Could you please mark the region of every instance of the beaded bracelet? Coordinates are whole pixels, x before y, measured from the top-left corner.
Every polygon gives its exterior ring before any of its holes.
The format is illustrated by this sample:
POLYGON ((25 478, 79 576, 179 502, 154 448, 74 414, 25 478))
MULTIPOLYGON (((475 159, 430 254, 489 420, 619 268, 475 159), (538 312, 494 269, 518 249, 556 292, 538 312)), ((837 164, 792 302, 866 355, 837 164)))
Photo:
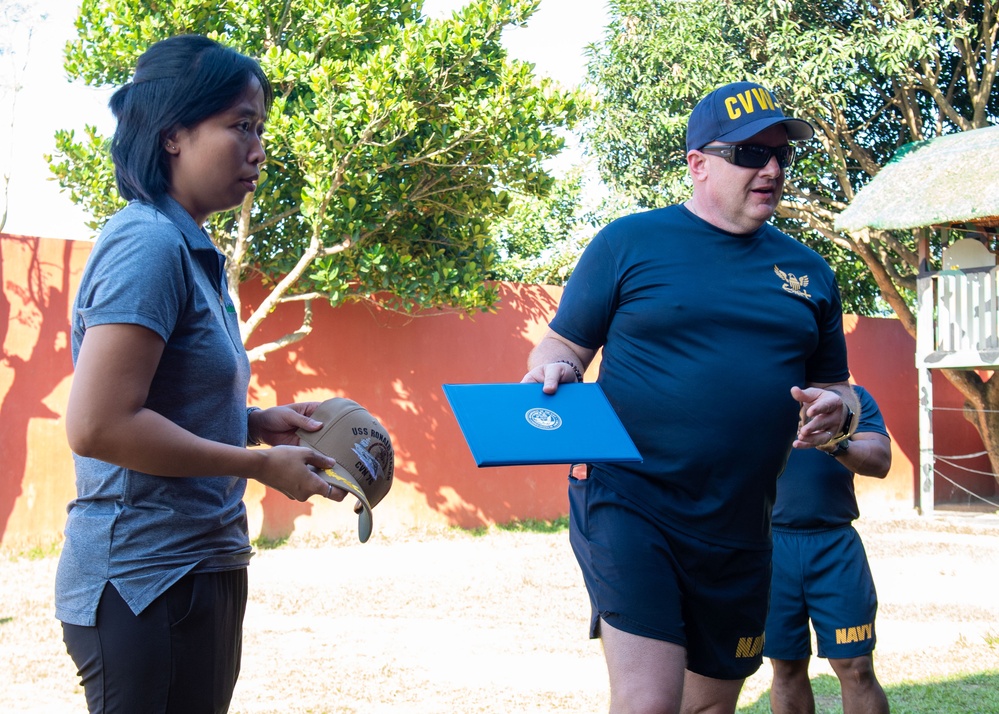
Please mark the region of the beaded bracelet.
POLYGON ((575 375, 577 382, 583 382, 583 377, 580 371, 576 365, 572 362, 568 360, 557 360, 556 363, 560 363, 569 365, 572 369, 575 375))

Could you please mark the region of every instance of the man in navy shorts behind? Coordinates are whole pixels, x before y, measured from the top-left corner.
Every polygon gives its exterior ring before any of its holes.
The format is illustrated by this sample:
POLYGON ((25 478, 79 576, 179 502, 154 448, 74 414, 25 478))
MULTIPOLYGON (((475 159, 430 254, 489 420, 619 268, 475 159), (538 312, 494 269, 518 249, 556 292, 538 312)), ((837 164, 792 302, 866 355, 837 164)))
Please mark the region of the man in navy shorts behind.
POLYGON ((770 698, 772 714, 815 714, 815 703, 808 672, 811 649, 809 619, 815 631, 819 657, 827 658, 840 682, 844 713, 888 714, 887 698, 874 673, 873 658, 877 596, 864 546, 852 523, 860 514, 854 488, 854 474, 884 478, 892 465, 890 441, 877 403, 863 387, 857 387, 862 415, 854 436, 834 446, 792 453, 779 481, 773 513, 773 571, 770 608, 767 621, 764 655, 770 659, 774 670, 770 698))
POLYGON ((642 463, 580 466, 570 478, 570 540, 584 576, 592 607, 591 636, 601 638, 610 677, 610 712, 734 712, 743 680, 761 666, 771 558, 770 517, 777 479, 792 446, 804 449, 845 439, 855 428, 859 405, 850 387, 839 292, 832 271, 819 255, 769 224, 796 152, 788 140, 809 140, 815 132, 807 122, 785 116, 772 92, 759 85, 741 81, 718 88, 699 101, 688 121, 686 159, 694 191, 685 203, 624 217, 604 227, 586 248, 569 281, 548 333, 530 354, 525 382, 540 382, 547 393, 579 379, 599 349, 602 353, 598 380, 643 456, 642 463))

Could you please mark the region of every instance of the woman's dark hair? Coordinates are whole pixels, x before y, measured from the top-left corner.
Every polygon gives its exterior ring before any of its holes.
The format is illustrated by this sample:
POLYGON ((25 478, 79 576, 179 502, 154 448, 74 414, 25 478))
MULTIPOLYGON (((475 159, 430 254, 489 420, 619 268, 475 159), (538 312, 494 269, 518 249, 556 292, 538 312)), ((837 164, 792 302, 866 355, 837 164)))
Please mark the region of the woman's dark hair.
POLYGON ((178 128, 192 128, 205 119, 234 105, 255 78, 264 92, 266 110, 270 108, 273 96, 270 84, 257 62, 253 59, 200 35, 181 35, 162 40, 150 46, 139 58, 132 81, 119 89, 111 96, 109 106, 117 121, 111 148, 119 193, 126 200, 138 199, 151 202, 168 192, 170 179, 166 154, 163 147, 164 140, 178 128))

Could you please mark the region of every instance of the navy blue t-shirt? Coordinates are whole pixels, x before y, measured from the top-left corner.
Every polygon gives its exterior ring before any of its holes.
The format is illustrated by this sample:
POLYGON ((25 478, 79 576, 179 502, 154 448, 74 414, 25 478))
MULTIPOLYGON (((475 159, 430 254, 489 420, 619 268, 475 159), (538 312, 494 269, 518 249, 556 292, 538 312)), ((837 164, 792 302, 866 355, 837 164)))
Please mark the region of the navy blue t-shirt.
POLYGON ((620 218, 601 230, 584 252, 567 285, 551 329, 587 349, 603 348, 598 380, 643 455, 643 463, 596 465, 591 475, 673 527, 712 543, 747 548, 770 548, 770 519, 777 477, 784 465, 797 428, 798 405, 789 393, 792 386, 846 381, 849 375, 839 293, 832 271, 818 254, 768 224, 749 234, 730 234, 703 221, 680 204, 620 218))
MULTIPOLYGON (((834 527, 848 524, 860 516, 854 488, 854 475, 835 458, 821 451, 809 449, 792 451, 785 470, 778 482, 776 500, 773 512, 773 525, 786 528, 813 529, 834 527)), ((884 421, 876 401, 863 387, 855 386, 861 405, 861 417, 856 432, 877 433, 888 436, 884 421)))

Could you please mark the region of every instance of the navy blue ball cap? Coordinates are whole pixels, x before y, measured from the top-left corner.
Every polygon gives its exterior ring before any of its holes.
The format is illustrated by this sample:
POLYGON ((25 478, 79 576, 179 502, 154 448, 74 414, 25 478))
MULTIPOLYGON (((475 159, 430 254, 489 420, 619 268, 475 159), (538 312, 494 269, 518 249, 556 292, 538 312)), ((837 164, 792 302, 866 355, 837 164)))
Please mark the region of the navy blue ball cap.
POLYGON ((772 92, 758 84, 749 82, 736 82, 719 87, 701 99, 695 107, 688 120, 686 144, 688 151, 699 149, 714 141, 733 143, 744 141, 775 124, 784 124, 789 140, 808 140, 814 136, 814 128, 806 121, 785 116, 777 104, 772 92))

